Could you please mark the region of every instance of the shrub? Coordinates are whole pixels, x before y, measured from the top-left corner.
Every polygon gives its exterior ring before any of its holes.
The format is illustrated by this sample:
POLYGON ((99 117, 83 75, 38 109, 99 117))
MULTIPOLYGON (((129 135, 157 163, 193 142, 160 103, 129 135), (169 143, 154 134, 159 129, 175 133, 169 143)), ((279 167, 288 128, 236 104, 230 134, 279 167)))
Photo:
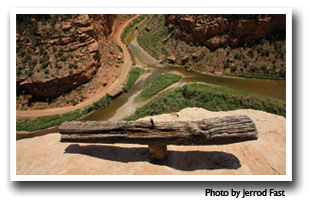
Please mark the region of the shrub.
POLYGON ((60 57, 60 60, 64 62, 65 61, 67 61, 67 57, 63 55, 63 56, 60 57))
POLYGON ((26 76, 29 77, 31 77, 33 75, 33 71, 30 70, 26 72, 26 76))
POLYGON ((60 51, 56 53, 55 56, 57 58, 59 58, 63 56, 63 52, 61 51, 60 51))
POLYGON ((120 52, 123 52, 123 50, 119 45, 117 46, 120 52))
POLYGON ((248 51, 248 55, 252 58, 254 57, 254 50, 252 48, 248 51))
POLYGON ((245 60, 244 63, 244 68, 247 68, 249 64, 249 60, 245 60))
POLYGON ((46 61, 42 63, 40 67, 41 69, 45 69, 47 66, 48 68, 48 66, 50 63, 50 61, 46 61))
POLYGON ((44 47, 43 49, 42 45, 39 45, 39 48, 38 46, 40 54, 42 55, 44 51, 44 47))
POLYGON ((262 56, 266 56, 266 57, 270 55, 270 49, 263 49, 262 54, 262 56))
POLYGON ((255 65, 253 65, 250 67, 250 71, 253 73, 257 72, 259 68, 255 65))
POLYGON ((28 63, 30 64, 28 64, 31 69, 33 69, 37 63, 39 61, 37 59, 33 59, 28 63))
POLYGON ((72 68, 77 69, 78 66, 77 65, 76 60, 73 64, 71 62, 68 66, 71 70, 72 68))
POLYGON ((49 60, 49 56, 46 54, 44 55, 42 55, 44 56, 40 58, 39 62, 40 64, 48 61, 49 60))
POLYGON ((18 54, 20 57, 24 57, 25 55, 25 51, 24 50, 20 50, 18 54))
POLYGON ((77 103, 75 99, 73 98, 72 97, 71 102, 73 106, 77 105, 77 103))
POLYGON ((230 54, 230 50, 227 50, 226 55, 227 56, 231 55, 230 54))
POLYGON ((265 64, 261 65, 260 69, 261 67, 261 69, 264 74, 268 74, 268 71, 267 66, 268 65, 265 64))
POLYGON ((162 52, 165 56, 166 57, 170 56, 169 55, 168 51, 163 47, 161 49, 162 52))
POLYGON ((236 72, 237 69, 236 66, 231 66, 231 72, 234 72, 232 73, 236 72))
POLYGON ((242 56, 243 55, 239 52, 236 52, 234 56, 234 59, 241 60, 242 56))
POLYGON ((281 69, 279 73, 279 76, 285 79, 286 77, 286 73, 285 69, 281 69))
POLYGON ((227 59, 225 63, 224 62, 224 66, 225 70, 226 68, 230 68, 231 67, 231 63, 230 59, 227 59))
POLYGON ((58 69, 61 69, 62 67, 62 65, 57 63, 55 63, 55 67, 58 69))

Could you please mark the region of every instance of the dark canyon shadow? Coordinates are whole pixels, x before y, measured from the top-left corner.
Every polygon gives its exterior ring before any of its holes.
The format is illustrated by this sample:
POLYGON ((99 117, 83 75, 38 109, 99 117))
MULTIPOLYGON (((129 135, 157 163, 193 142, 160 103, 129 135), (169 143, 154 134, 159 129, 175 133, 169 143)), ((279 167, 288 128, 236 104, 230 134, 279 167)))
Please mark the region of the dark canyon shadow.
POLYGON ((121 162, 125 163, 132 162, 138 162, 140 161, 149 162, 155 165, 162 165, 170 167, 176 169, 185 171, 189 171, 206 169, 210 170, 217 169, 237 169, 241 167, 240 162, 237 157, 231 154, 223 152, 213 151, 175 151, 173 150, 169 151, 169 145, 168 148, 168 159, 164 161, 158 162, 152 161, 149 157, 148 148, 136 147, 138 148, 128 148, 115 146, 101 145, 91 145, 81 146, 77 144, 73 144, 68 146, 65 150, 64 154, 81 154, 90 156, 102 159, 121 162))

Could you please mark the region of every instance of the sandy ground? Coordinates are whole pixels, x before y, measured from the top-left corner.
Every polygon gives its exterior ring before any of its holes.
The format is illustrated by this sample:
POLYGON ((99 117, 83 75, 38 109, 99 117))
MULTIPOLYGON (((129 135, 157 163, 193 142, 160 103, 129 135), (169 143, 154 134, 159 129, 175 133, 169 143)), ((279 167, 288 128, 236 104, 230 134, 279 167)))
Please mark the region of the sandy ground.
POLYGON ((218 174, 225 175, 263 175, 286 174, 286 121, 284 117, 279 116, 260 111, 250 110, 240 110, 225 112, 212 112, 199 108, 187 108, 177 113, 161 115, 153 117, 154 121, 163 120, 192 120, 237 114, 245 114, 252 118, 257 127, 259 135, 259 139, 255 141, 251 141, 227 145, 215 146, 168 146, 168 158, 165 162, 157 163, 151 162, 149 158, 147 146, 138 145, 108 144, 91 144, 59 143, 60 135, 56 133, 34 138, 20 140, 16 142, 16 164, 17 174, 27 174, 38 175, 55 174, 94 175, 92 174, 111 175, 125 174, 134 175, 159 175, 172 174, 181 175, 185 174, 214 175, 218 174))
MULTIPOLYGON (((151 98, 145 101, 140 102, 135 100, 135 98, 139 95, 142 90, 139 91, 131 96, 125 104, 118 108, 115 114, 108 120, 122 120, 127 117, 134 114, 137 108, 142 106, 148 103, 156 97, 161 94, 167 91, 169 91, 182 86, 186 84, 185 83, 177 82, 173 84, 164 89, 155 95, 151 98)), ((146 74, 145 78, 147 76, 146 74)))
POLYGON ((91 97, 86 99, 82 102, 74 106, 70 106, 57 108, 53 108, 40 110, 29 110, 25 111, 21 110, 16 110, 16 116, 19 117, 27 117, 29 116, 34 117, 48 115, 58 114, 71 111, 82 108, 95 102, 108 93, 111 92, 125 82, 128 74, 131 67, 132 63, 130 56, 129 51, 126 45, 121 42, 120 36, 122 33, 124 29, 131 21, 137 17, 136 15, 134 18, 132 18, 123 24, 121 26, 116 33, 113 33, 113 39, 118 43, 116 44, 120 45, 123 50, 124 56, 124 63, 120 66, 121 70, 120 72, 121 72, 120 76, 116 79, 114 83, 109 86, 105 89, 91 97))

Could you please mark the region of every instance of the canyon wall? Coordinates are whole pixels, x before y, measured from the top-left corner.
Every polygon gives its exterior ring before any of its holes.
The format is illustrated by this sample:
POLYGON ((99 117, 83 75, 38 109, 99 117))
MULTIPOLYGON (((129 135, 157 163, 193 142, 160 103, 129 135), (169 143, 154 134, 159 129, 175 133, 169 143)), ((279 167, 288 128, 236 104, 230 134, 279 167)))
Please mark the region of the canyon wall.
POLYGON ((104 61, 101 62, 100 41, 105 40, 111 34, 113 25, 116 15, 88 15, 83 15, 25 15, 17 15, 17 32, 16 36, 17 44, 17 57, 16 55, 17 74, 16 78, 17 92, 26 91, 38 99, 54 98, 83 84, 89 81, 104 61))
POLYGON ((166 21, 166 26, 168 26, 170 31, 175 31, 174 36, 188 43, 192 43, 206 46, 213 51, 220 47, 228 46, 233 47, 244 45, 245 43, 252 44, 261 39, 276 33, 281 33, 285 35, 286 24, 286 19, 285 15, 273 15, 268 15, 165 15, 166 21))

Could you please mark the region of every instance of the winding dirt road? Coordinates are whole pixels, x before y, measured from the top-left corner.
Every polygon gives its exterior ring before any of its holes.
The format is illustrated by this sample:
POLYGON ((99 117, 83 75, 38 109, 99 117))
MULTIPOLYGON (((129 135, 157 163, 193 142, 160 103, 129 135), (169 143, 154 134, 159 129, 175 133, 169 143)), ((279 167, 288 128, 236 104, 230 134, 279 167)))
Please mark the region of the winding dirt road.
POLYGON ((44 116, 48 115, 59 114, 76 110, 76 109, 80 109, 97 101, 102 97, 111 92, 125 82, 128 74, 130 70, 132 63, 131 59, 130 54, 126 45, 121 41, 121 37, 120 37, 123 31, 128 24, 137 17, 139 16, 137 14, 136 16, 130 19, 120 26, 116 33, 112 33, 112 37, 116 42, 123 49, 124 57, 124 63, 120 66, 121 70, 121 74, 120 75, 114 82, 114 83, 109 86, 99 93, 98 93, 93 96, 88 98, 82 102, 74 106, 70 106, 57 108, 53 108, 41 110, 30 110, 24 111, 20 110, 16 110, 16 116, 19 117, 33 117, 44 116))

